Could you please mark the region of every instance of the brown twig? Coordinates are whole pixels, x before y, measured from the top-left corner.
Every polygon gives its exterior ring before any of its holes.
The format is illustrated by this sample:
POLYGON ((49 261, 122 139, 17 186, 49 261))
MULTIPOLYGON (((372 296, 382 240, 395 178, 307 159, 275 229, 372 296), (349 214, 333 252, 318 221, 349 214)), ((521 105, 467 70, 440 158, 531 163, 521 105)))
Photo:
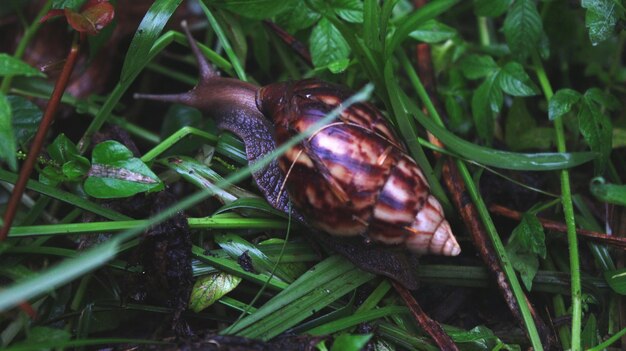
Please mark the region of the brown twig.
MULTIPOLYGON (((482 223, 478 221, 479 215, 477 209, 470 199, 460 173, 453 159, 446 156, 442 170, 445 183, 452 196, 453 201, 472 237, 474 245, 478 250, 483 260, 496 279, 497 284, 510 311, 521 326, 525 324, 518 304, 508 280, 500 264, 492 244, 482 223)), ((418 74, 433 104, 445 122, 446 115, 438 98, 430 48, 429 44, 416 44, 416 58, 418 74)), ((545 348, 550 349, 552 339, 550 330, 540 317, 526 297, 526 302, 539 332, 545 348)), ((438 146, 443 147, 442 143, 435 137, 429 133, 429 141, 438 146)), ((414 0, 414 7, 419 8, 425 5, 429 0, 414 0)), ((441 154, 435 153, 435 157, 442 158, 441 154)))
POLYGON ((306 62, 309 66, 313 67, 311 56, 306 46, 273 22, 267 20, 263 21, 264 25, 274 32, 277 36, 306 62))
POLYGON ((56 83, 35 136, 32 143, 26 159, 23 164, 17 181, 9 199, 6 211, 3 218, 4 222, 0 232, 0 241, 4 241, 6 238, 10 229, 19 205, 21 198, 45 140, 46 135, 53 120, 61 100, 62 95, 66 88, 77 59, 80 47, 79 40, 79 34, 76 32, 73 42, 62 71, 56 83))
MULTIPOLYGON (((601 242, 601 243, 610 245, 621 248, 626 248, 626 238, 614 236, 599 232, 578 228, 576 229, 576 233, 588 239, 601 242)), ((521 220, 523 214, 519 212, 500 205, 494 204, 489 207, 490 212, 509 218, 517 220, 521 220)), ((543 218, 538 218, 543 227, 550 230, 566 233, 567 229, 565 224, 555 221, 543 218)))
POLYGON ((395 289, 402 298, 409 309, 412 315, 418 323, 421 328, 430 336, 437 345, 440 350, 450 351, 459 350, 458 348, 451 338, 445 333, 440 325, 429 317, 421 308, 409 290, 407 289, 398 282, 392 279, 391 281, 395 289))

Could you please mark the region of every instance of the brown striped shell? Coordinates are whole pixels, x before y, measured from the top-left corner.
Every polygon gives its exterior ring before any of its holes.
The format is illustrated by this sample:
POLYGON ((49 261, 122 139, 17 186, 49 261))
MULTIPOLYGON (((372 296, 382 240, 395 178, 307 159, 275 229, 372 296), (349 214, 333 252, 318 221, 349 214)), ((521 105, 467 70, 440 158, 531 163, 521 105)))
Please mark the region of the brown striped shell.
MULTIPOLYGON (((360 235, 385 244, 404 244, 411 250, 418 253, 429 253, 453 256, 460 254, 460 248, 444 215, 440 204, 430 193, 429 186, 422 172, 397 139, 378 110, 369 103, 359 103, 346 108, 338 119, 313 132, 309 138, 292 148, 278 159, 279 166, 286 178, 286 187, 293 202, 309 223, 333 235, 352 236, 360 235)), ((342 87, 318 80, 313 79, 294 82, 279 83, 260 88, 257 97, 257 104, 262 113, 274 122, 276 143, 281 144, 309 128, 350 96, 350 92, 342 87)))

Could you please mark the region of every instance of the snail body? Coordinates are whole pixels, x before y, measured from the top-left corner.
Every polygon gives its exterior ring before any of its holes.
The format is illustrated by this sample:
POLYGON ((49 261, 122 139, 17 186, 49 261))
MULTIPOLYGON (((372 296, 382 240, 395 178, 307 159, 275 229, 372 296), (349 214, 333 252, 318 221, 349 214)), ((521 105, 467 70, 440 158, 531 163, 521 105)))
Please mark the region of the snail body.
MULTIPOLYGON (((418 165, 411 159, 386 122, 379 110, 369 103, 357 103, 343 110, 338 119, 314 131, 312 135, 252 176, 269 203, 286 212, 290 198, 307 223, 331 235, 361 237, 384 244, 405 246, 414 253, 423 254, 429 253, 452 256, 460 254, 460 248, 444 215, 440 204, 430 193, 429 185, 418 165)), ((219 128, 233 132, 245 142, 248 161, 254 162, 281 144, 310 127, 352 95, 346 88, 315 79, 270 84, 261 88, 232 78, 221 78, 207 63, 187 30, 191 47, 199 62, 201 79, 199 84, 188 93, 173 95, 136 95, 141 98, 182 103, 198 108, 216 120, 219 128)))

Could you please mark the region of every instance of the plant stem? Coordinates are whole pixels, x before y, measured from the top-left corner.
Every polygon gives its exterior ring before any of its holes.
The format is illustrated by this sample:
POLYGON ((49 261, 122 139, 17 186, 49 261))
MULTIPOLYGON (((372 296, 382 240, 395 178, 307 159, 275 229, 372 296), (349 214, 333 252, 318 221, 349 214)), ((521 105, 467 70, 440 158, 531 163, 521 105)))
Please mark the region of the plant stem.
POLYGON ((38 157, 49 128, 53 121, 62 96, 66 88, 78 57, 80 45, 79 40, 79 35, 77 32, 74 36, 73 42, 62 71, 57 81, 35 136, 32 143, 27 157, 21 169, 19 177, 11 194, 4 217, 3 227, 0 230, 0 242, 6 238, 16 213, 21 198, 38 157))
MULTIPOLYGON (((582 295, 580 277, 580 268, 578 244, 577 240, 575 219, 572 198, 570 182, 569 171, 565 169, 560 171, 561 189, 562 194, 561 198, 567 230, 571 279, 571 308, 572 312, 571 335, 571 350, 581 350, 582 305, 582 295)), ((554 94, 542 63, 537 53, 533 54, 533 62, 536 68, 536 73, 547 101, 549 102, 554 94)), ((557 148, 558 152, 566 152, 566 145, 563 118, 559 116, 554 122, 557 148)))

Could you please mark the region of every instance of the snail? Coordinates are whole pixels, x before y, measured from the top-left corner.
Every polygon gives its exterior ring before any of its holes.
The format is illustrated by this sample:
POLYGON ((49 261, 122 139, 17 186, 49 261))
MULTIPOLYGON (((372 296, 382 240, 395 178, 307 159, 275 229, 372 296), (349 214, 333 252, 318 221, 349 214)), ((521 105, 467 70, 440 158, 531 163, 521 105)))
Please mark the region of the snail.
MULTIPOLYGON (((460 248, 443 213, 442 207, 430 192, 428 183, 419 167, 408 154, 377 108, 368 103, 357 103, 343 110, 338 119, 314 131, 310 136, 263 169, 253 173, 253 178, 266 199, 274 208, 287 212, 291 198, 295 206, 293 216, 332 236, 320 234, 323 239, 334 243, 333 247, 365 269, 392 277, 409 285, 411 278, 401 271, 406 264, 406 257, 397 250, 378 249, 354 240, 363 237, 374 242, 397 247, 404 244, 412 253, 454 256, 460 254, 460 248)), ((255 162, 279 145, 317 122, 352 94, 347 88, 315 79, 276 83, 261 87, 232 78, 220 77, 202 55, 184 22, 183 27, 199 66, 200 81, 191 91, 181 94, 168 95, 134 94, 138 98, 179 103, 195 107, 216 120, 218 128, 230 131, 243 140, 249 162, 255 162)))

